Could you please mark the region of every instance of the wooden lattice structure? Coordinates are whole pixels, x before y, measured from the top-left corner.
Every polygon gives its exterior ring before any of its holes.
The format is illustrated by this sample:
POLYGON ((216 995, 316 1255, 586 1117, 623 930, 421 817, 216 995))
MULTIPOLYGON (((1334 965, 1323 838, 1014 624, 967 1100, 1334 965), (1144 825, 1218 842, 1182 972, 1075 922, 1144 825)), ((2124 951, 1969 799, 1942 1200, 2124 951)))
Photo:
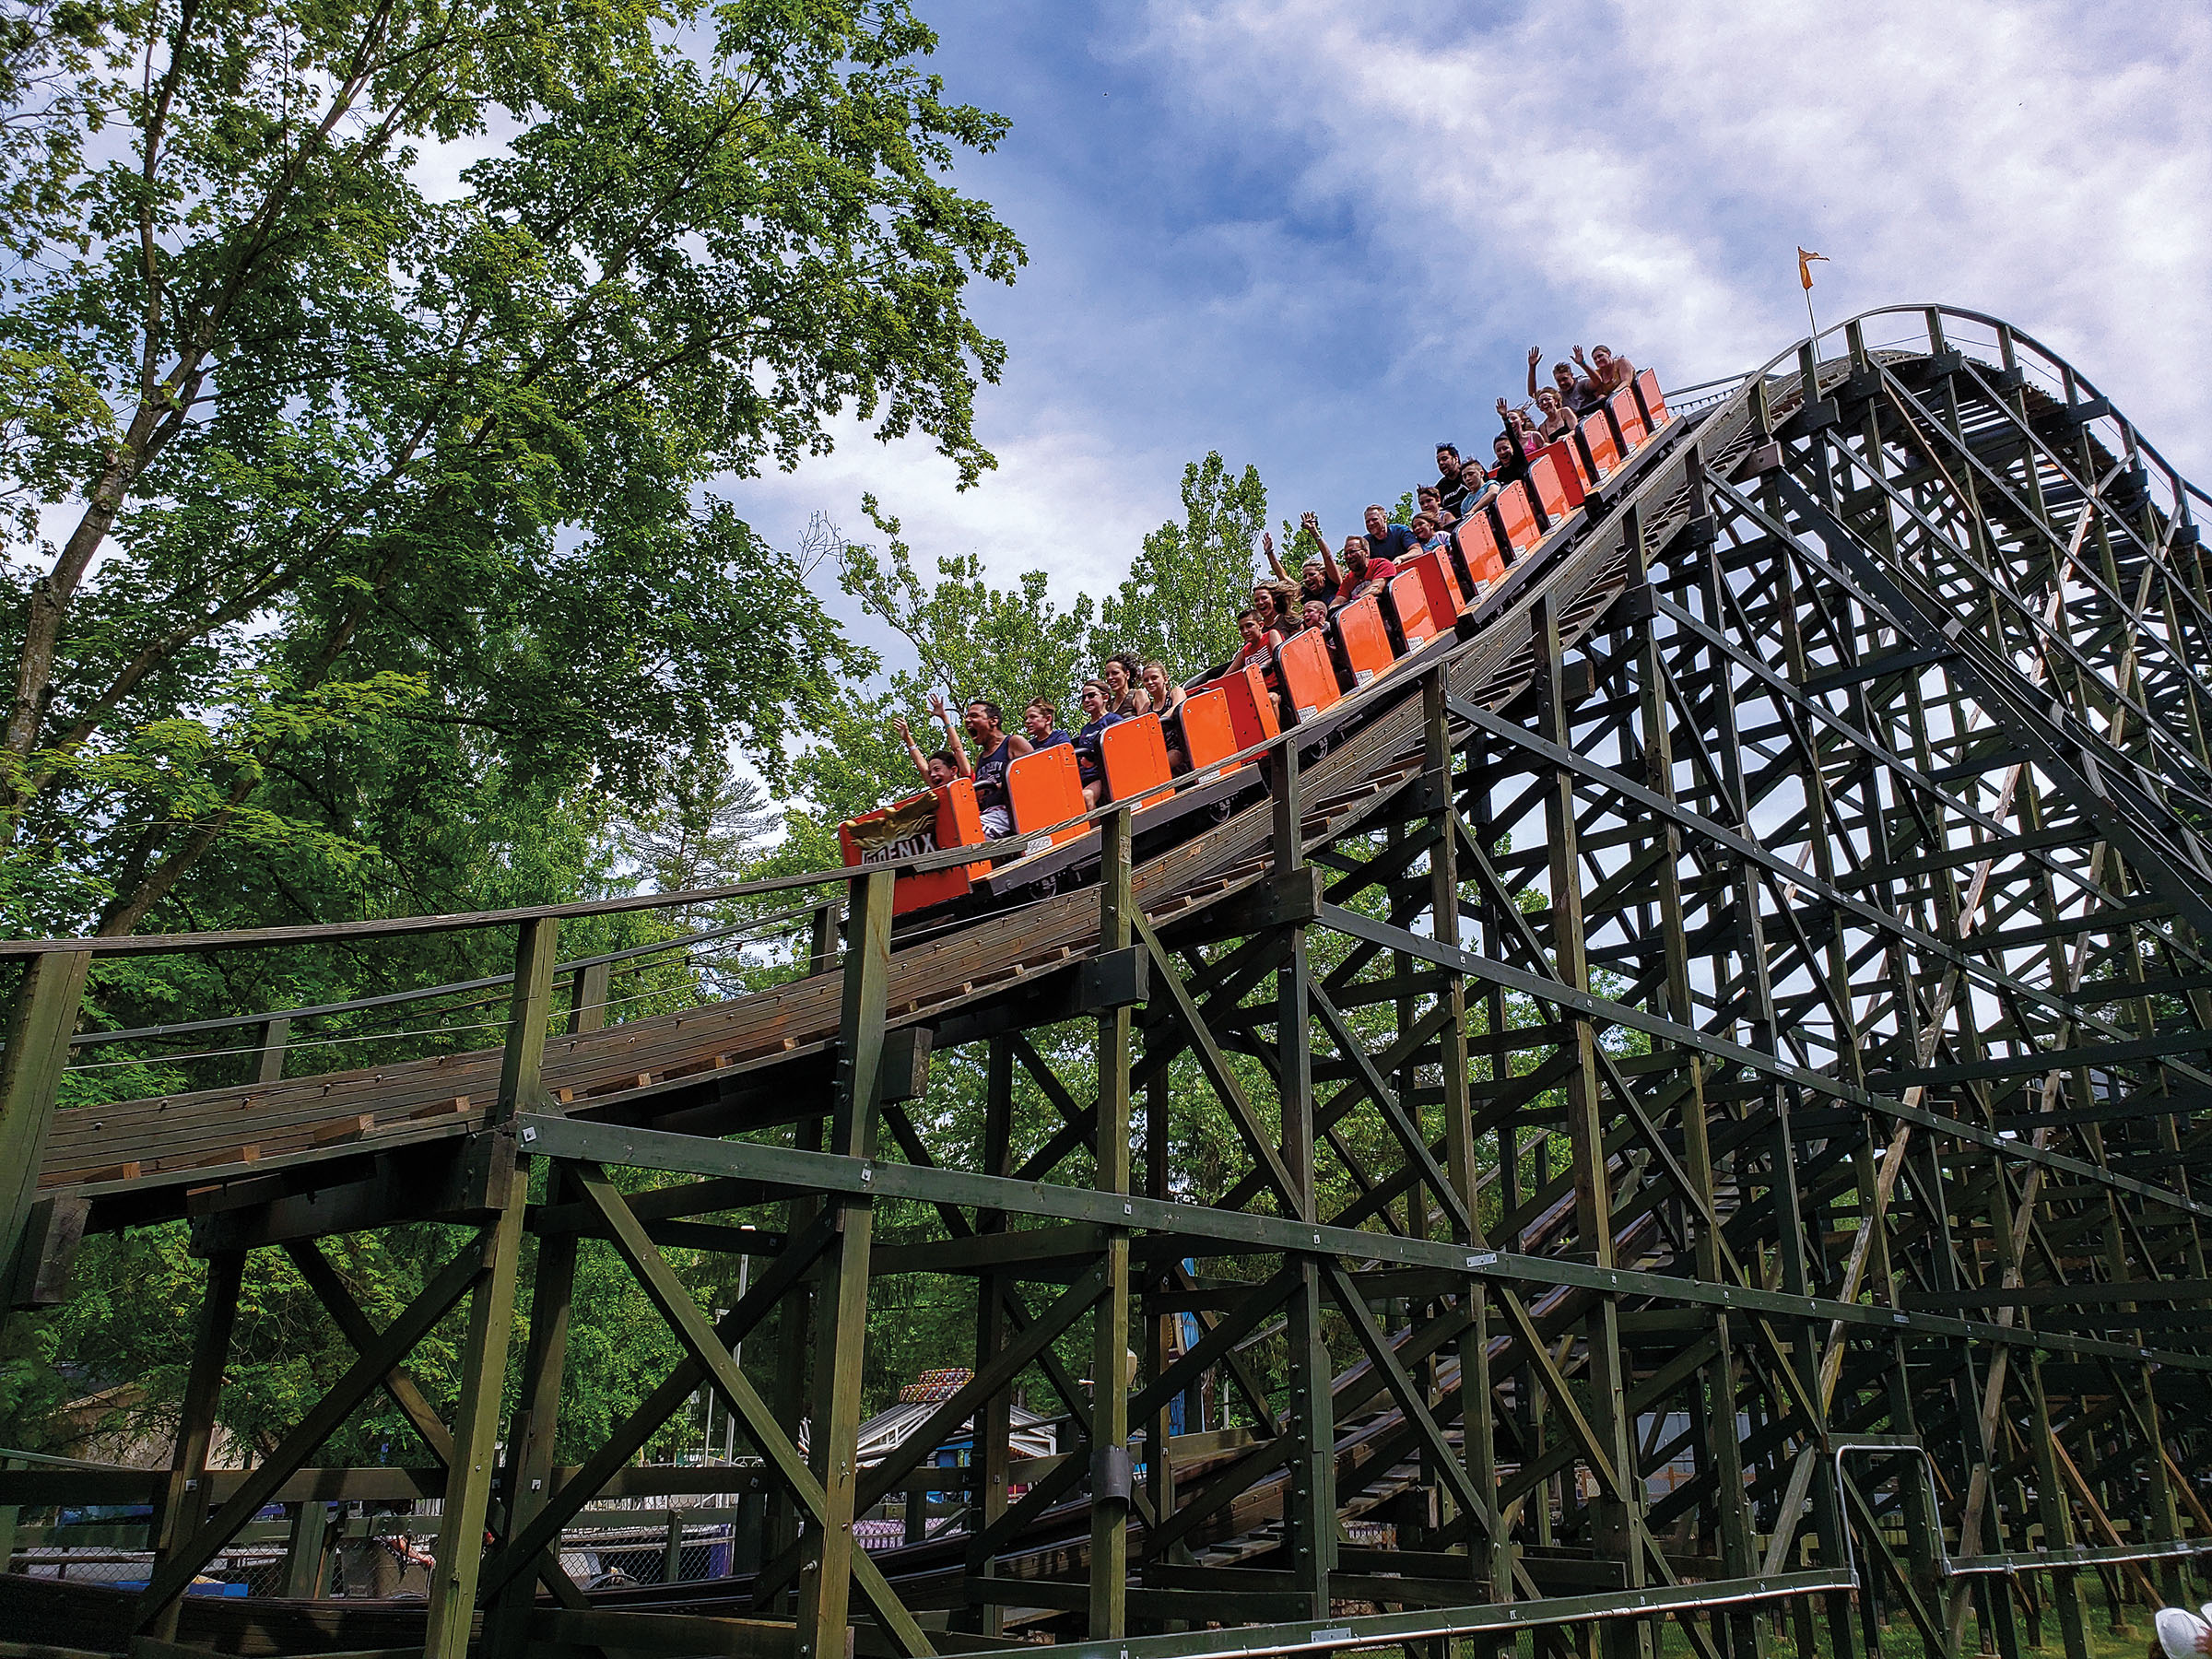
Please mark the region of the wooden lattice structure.
POLYGON ((2180 1599, 2192 1555, 2207 1550, 2212 1293, 2191 1170, 2212 1107, 2212 605, 2189 489, 2075 370, 1996 320, 1933 308, 1871 314, 1693 400, 1508 574, 1449 641, 1261 748, 1204 813, 1105 807, 1042 883, 894 931, 893 889, 929 857, 747 889, 808 918, 807 971, 749 996, 607 1024, 607 960, 562 964, 562 909, 252 935, 25 942, 1 1101, 18 1307, 51 1302, 82 1231, 191 1218, 208 1284, 184 1427, 169 1473, 28 1467, 0 1473, 0 1503, 152 1501, 156 1565, 140 1593, 0 1579, 21 1639, 105 1651, 176 1642, 241 1653, 556 1649, 789 1656, 988 1651, 1046 1633, 1090 1659, 1517 1641, 1654 1653, 1663 1631, 1705 1653, 1865 1649, 1878 1609, 1947 1653, 2055 1635, 2081 1656, 2088 1589, 2180 1599), (265 1063, 242 1085, 81 1112, 53 1109, 93 953, 252 949, 461 926, 517 934, 504 1046, 288 1081, 281 1010, 253 1015, 265 1063), (561 1571, 559 1535, 702 1384, 735 1415, 759 1469, 698 1473, 762 1491, 751 1558, 728 1578, 595 1593, 561 1571), (910 1486, 938 1433, 864 1471, 852 1459, 872 1278, 921 1271, 974 1279, 973 1379, 935 1407, 943 1430, 977 1424, 959 1528, 874 1555, 854 1547, 854 1518, 910 1486), (428 1603, 186 1599, 194 1574, 266 1503, 421 1494, 444 1500, 428 1603), (243 1261, 265 1248, 293 1253, 359 1358, 273 1457, 217 1479, 204 1466, 243 1261), (690 1356, 579 1470, 551 1462, 578 1248, 617 1250, 690 1356), (352 1305, 317 1240, 428 1218, 465 1241, 402 1318, 379 1330, 352 1305), (317 1448, 379 1387, 412 1418, 436 1467, 320 1469, 317 1448), (1219 1191, 1192 1191, 1167 1107, 1171 1077, 1202 1077, 1238 1138, 1240 1169, 1219 1191), (933 1148, 929 1090, 958 1053, 987 1078, 982 1159, 933 1148), (465 1301, 467 1377, 453 1414, 434 1410, 404 1369, 413 1345, 465 1301), (1006 1412, 1027 1373, 1070 1430, 1009 1500, 1006 1412), (661 1253, 668 1242, 751 1254, 750 1288, 717 1321, 661 1253), (1079 1019, 1095 1031, 1096 1092, 1072 1093, 1032 1036, 1079 1019), (937 1241, 877 1246, 871 1217, 890 1199, 934 1206, 937 1241), (531 1259, 520 1411, 500 1418, 524 1257, 531 1259), (1241 1419, 1171 1435, 1170 1409, 1204 1398, 1241 1419), (645 1193, 618 1191, 614 1166, 662 1172, 645 1193), (1088 1383, 1064 1350, 1088 1333, 1088 1383), (1056 1127, 1018 1159, 1038 1112, 1056 1127))

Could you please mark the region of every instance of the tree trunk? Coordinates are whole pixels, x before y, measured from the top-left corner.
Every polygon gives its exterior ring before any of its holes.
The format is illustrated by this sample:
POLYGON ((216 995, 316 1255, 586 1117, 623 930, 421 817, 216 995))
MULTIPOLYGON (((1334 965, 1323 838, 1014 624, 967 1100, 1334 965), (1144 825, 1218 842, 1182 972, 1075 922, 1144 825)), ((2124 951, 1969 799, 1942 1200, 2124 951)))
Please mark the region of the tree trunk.
MULTIPOLYGON (((33 584, 28 604, 14 699, 4 732, 0 732, 0 751, 25 762, 36 748, 52 685, 58 643, 71 601, 93 559, 112 529, 129 485, 140 467, 136 431, 128 441, 110 453, 78 524, 49 573, 33 584)), ((10 789, 8 806, 20 799, 19 789, 10 789)))

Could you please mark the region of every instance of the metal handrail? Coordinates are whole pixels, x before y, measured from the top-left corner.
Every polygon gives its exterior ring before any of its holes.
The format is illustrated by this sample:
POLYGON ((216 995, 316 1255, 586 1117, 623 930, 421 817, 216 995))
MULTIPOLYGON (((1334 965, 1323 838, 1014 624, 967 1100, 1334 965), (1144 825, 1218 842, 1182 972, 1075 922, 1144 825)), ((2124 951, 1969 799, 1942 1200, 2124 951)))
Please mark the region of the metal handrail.
MULTIPOLYGON (((275 1019, 302 1020, 496 989, 512 985, 515 975, 511 971, 477 979, 327 1004, 135 1029, 83 1032, 72 1037, 72 1048, 99 1046, 135 1040, 174 1038, 265 1025, 275 1019)), ((815 916, 821 905, 799 907, 672 938, 556 963, 556 977, 589 968, 717 941, 735 935, 770 932, 773 927, 815 916)), ((250 1053, 250 1047, 238 1047, 192 1058, 250 1053)), ((394 1036, 436 1034, 400 1032, 394 1036)))

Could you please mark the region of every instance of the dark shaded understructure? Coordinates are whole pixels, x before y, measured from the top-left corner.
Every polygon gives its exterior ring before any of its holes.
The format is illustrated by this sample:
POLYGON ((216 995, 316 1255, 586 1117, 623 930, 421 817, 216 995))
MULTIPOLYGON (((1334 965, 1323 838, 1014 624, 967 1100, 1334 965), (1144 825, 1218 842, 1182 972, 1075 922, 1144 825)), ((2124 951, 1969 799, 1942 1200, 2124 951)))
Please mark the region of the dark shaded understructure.
POLYGON ((2212 604, 2189 488, 2075 370, 1997 320, 1936 307, 1877 312, 1697 395, 1431 649, 1176 800, 1101 808, 1086 838, 982 882, 966 908, 892 920, 894 882, 947 853, 745 889, 804 933, 798 971, 751 995, 609 1023, 609 959, 560 960, 560 920, 616 904, 247 935, 25 943, 3 1087, 18 1307, 52 1302, 83 1232, 191 1218, 208 1287, 183 1431, 168 1474, 36 1467, 0 1473, 0 1503, 153 1502, 151 1583, 136 1594, 0 1578, 16 1637, 98 1651, 706 1653, 780 1658, 987 1651, 1048 1634, 1092 1659, 1533 1642, 1535 1652, 1867 1652, 1886 1619, 1943 1653, 2084 1644, 2089 1594, 2178 1599, 2212 1529, 2201 1480, 2212 1413, 2212 1291, 2193 1180, 2212 1105, 2212 604), (93 953, 248 949, 468 926, 517 935, 504 1045, 287 1080, 283 1010, 195 1026, 256 1032, 258 1072, 245 1084, 85 1111, 53 1109, 93 953), (759 1468, 696 1472, 763 1493, 752 1559, 723 1579, 594 1592, 560 1569, 560 1532, 703 1385, 735 1416, 759 1468), (428 1602, 186 1599, 192 1578, 265 1504, 420 1495, 444 1500, 428 1602), (244 1260, 289 1251, 359 1352, 351 1371, 261 1465, 212 1477, 204 1467, 244 1260), (615 1249, 690 1357, 580 1469, 553 1466, 576 1251, 615 1249), (895 1455, 854 1467, 871 1284, 912 1272, 974 1280, 973 1375, 895 1455), (353 1308, 319 1241, 424 1218, 454 1224, 451 1262, 387 1328, 353 1308), (869 1556, 853 1527, 971 1418, 978 1449, 951 1531, 869 1556), (323 1442, 380 1388, 414 1419, 434 1467, 320 1467, 323 1442), (1171 1078, 1197 1079, 1236 1135, 1236 1169, 1218 1191, 1194 1191, 1168 1107, 1171 1078), (986 1079, 982 1157, 934 1147, 930 1090, 955 1054, 986 1079), (465 1305, 466 1378, 453 1411, 434 1410, 405 1370, 415 1344, 465 1305), (719 1319, 693 1300, 663 1250, 744 1250, 750 1287, 719 1319), (1025 1376, 1067 1427, 1011 1496, 1006 1415, 1025 1376), (886 1201, 931 1206, 941 1237, 884 1245, 871 1221, 886 1201), (1076 1021, 1096 1035, 1078 1094, 1036 1037, 1076 1021), (500 1420, 527 1241, 521 1407, 500 1420))

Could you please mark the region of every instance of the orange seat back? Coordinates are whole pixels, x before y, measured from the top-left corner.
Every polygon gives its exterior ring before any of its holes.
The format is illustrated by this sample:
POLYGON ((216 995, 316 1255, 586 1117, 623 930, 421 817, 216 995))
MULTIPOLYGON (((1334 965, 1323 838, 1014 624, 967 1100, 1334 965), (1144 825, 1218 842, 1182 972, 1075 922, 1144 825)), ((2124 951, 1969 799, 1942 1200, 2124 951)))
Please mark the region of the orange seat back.
POLYGON ((1236 752, 1253 747, 1279 734, 1280 726, 1276 700, 1267 688, 1265 674, 1256 663, 1205 685, 1205 691, 1219 690, 1227 700, 1236 752))
POLYGON ((1163 730, 1159 716, 1147 713, 1108 727, 1100 735, 1101 769, 1106 782, 1108 800, 1124 801, 1144 795, 1143 806, 1167 799, 1174 792, 1154 787, 1167 782, 1171 775, 1163 730))
MULTIPOLYGON (((1564 509, 1570 511, 1582 505, 1585 491, 1585 477, 1575 445, 1570 438, 1555 441, 1542 452, 1542 458, 1550 462, 1562 497, 1564 509)), ((1553 513, 1555 519, 1564 514, 1553 513)))
POLYGON ((1618 466, 1621 457, 1611 426, 1601 412, 1594 412, 1581 423, 1578 432, 1579 448, 1593 483, 1602 481, 1618 466))
POLYGON ((1532 547, 1541 539, 1542 532, 1532 511, 1526 487, 1518 479, 1501 488, 1494 502, 1495 527, 1507 547, 1517 550, 1532 547))
POLYGON ((1409 569, 1391 580, 1384 587, 1389 605, 1385 618, 1394 622, 1395 632, 1404 652, 1412 652, 1440 632, 1440 625, 1430 608, 1427 587, 1420 571, 1409 569))
MULTIPOLYGON (((1187 693, 1180 711, 1183 749, 1193 772, 1202 772, 1239 750, 1227 690, 1218 688, 1208 688, 1187 693)), ((1224 769, 1234 771, 1242 761, 1224 769)))
POLYGON ((1395 657, 1378 596, 1370 594, 1337 612, 1336 628, 1344 659, 1356 688, 1366 685, 1394 665, 1395 657))
POLYGON ((1087 826, 1076 822, 1044 836, 1035 833, 1072 818, 1080 818, 1088 809, 1082 791, 1079 767, 1072 745, 1062 743, 1012 760, 1007 772, 1007 790, 1016 832, 1030 838, 1024 853, 1034 853, 1085 833, 1087 826))
POLYGON ((1460 613, 1465 598, 1452 559, 1443 548, 1418 555, 1408 562, 1404 569, 1421 574, 1429 609, 1440 630, 1460 613))
MULTIPOLYGON (((845 865, 854 866, 956 847, 982 846, 985 839, 971 780, 959 779, 947 785, 910 796, 841 825, 840 841, 845 865)), ((894 882, 893 914, 899 915, 965 896, 992 865, 986 861, 915 874, 900 873, 894 882)))
POLYGON ((1528 484, 1541 510, 1547 530, 1566 516, 1578 501, 1568 494, 1568 487, 1555 453, 1560 446, 1556 444, 1530 458, 1528 484))
POLYGON ((1504 574, 1506 547, 1500 541, 1488 512, 1484 511, 1462 519, 1458 528, 1458 544, 1469 578, 1476 583, 1493 582, 1504 574))
POLYGON ((1632 383, 1647 428, 1653 431, 1665 424, 1670 418, 1655 372, 1647 369, 1638 373, 1632 383))
POLYGON ((1303 629, 1278 647, 1276 655, 1277 673, 1291 711, 1293 724, 1309 720, 1338 700, 1341 693, 1325 640, 1320 630, 1303 629))
POLYGON ((1624 388, 1610 396, 1608 406, 1621 434, 1623 443, 1631 450, 1642 441, 1648 433, 1632 388, 1624 388))

